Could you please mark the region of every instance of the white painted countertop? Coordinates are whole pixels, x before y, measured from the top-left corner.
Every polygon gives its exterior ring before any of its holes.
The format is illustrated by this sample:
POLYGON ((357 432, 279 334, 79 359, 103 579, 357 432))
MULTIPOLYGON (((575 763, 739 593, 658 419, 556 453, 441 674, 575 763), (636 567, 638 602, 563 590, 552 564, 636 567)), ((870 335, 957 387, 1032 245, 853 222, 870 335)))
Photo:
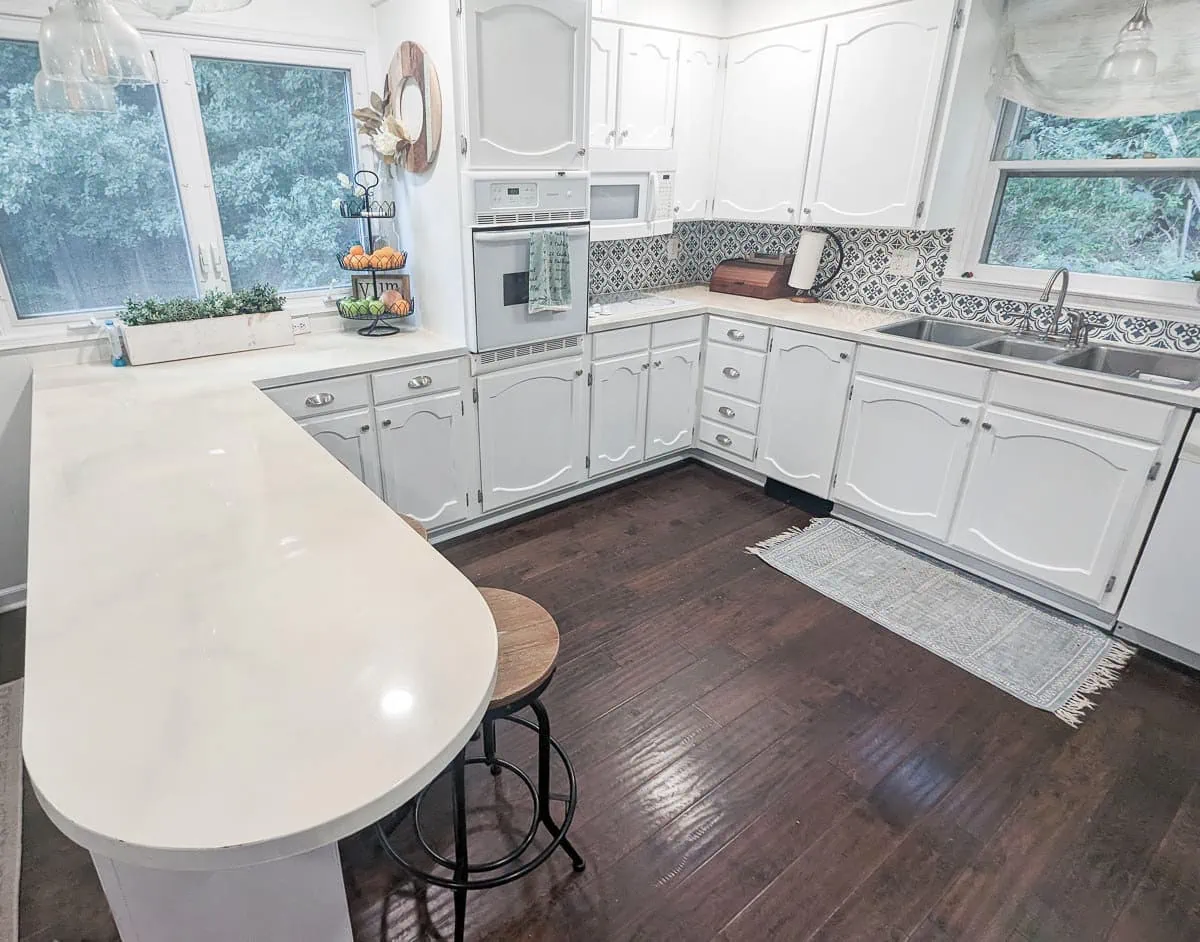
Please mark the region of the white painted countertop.
POLYGON ((256 388, 306 376, 359 371, 465 353, 437 336, 422 331, 385 339, 349 334, 314 335, 289 348, 122 370, 103 365, 46 368, 34 373, 24 752, 31 779, 49 816, 72 840, 101 855, 154 868, 210 871, 272 860, 322 847, 370 823, 407 800, 439 772, 475 729, 492 693, 497 652, 494 622, 476 588, 256 388))
POLYGON ((935 358, 948 360, 1090 388, 1123 394, 1193 409, 1200 408, 1200 391, 1161 386, 1122 377, 936 344, 910 338, 892 336, 874 332, 877 327, 914 318, 914 314, 837 302, 797 303, 785 299, 763 300, 712 292, 704 285, 657 292, 682 302, 672 307, 657 311, 590 317, 588 328, 593 333, 673 319, 699 313, 722 315, 771 326, 795 329, 935 358))

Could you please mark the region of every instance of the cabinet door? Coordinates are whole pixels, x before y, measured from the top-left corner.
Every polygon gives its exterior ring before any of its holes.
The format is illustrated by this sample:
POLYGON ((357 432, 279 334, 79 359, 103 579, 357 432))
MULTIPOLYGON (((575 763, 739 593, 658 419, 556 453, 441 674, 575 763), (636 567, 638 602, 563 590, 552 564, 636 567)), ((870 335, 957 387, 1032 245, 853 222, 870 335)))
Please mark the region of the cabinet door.
POLYGON ((1119 593, 1105 591, 1145 490, 1149 472, 1158 455, 1159 446, 1019 412, 994 407, 987 410, 950 541, 952 545, 1051 586, 1115 610, 1119 593))
POLYGON ((618 117, 618 145, 625 148, 666 150, 672 148, 676 105, 676 85, 680 41, 678 35, 659 30, 625 26, 622 30, 620 65, 620 83, 618 117))
POLYGON ((412 515, 429 530, 466 519, 468 515, 468 493, 472 486, 473 448, 461 392, 455 392, 395 404, 377 409, 384 500, 397 512, 412 515))
POLYGON ((377 495, 382 495, 378 447, 372 424, 371 410, 368 408, 304 420, 297 423, 303 428, 344 466, 377 495))
POLYGON ((852 372, 851 365, 854 345, 848 342, 777 328, 773 332, 772 349, 768 356, 766 382, 759 431, 759 451, 756 467, 762 474, 828 499, 852 372))
POLYGON ((956 500, 960 491, 981 406, 977 403, 859 375, 854 380, 832 499, 943 542, 948 534, 956 500))
POLYGON ((491 510, 584 481, 588 435, 588 390, 580 357, 533 364, 481 376, 478 380, 479 435, 484 510, 491 510))
POLYGON ((788 27, 737 38, 729 43, 724 102, 715 189, 715 217, 725 219, 777 222, 799 222, 799 203, 804 185, 825 30, 823 23, 788 27))
POLYGON ((714 165, 714 139, 717 110, 720 44, 719 40, 703 37, 683 36, 681 42, 674 143, 677 162, 675 181, 676 220, 706 219, 709 201, 712 196, 714 165))
POLYGON ((620 28, 614 24, 601 21, 592 21, 590 38, 589 129, 589 144, 592 149, 614 147, 617 124, 617 104, 620 28))
POLYGON ((591 461, 590 476, 595 476, 643 461, 644 455, 649 360, 647 351, 593 363, 590 453, 591 461))
POLYGON ((652 350, 649 383, 649 402, 647 411, 645 457, 650 459, 691 446, 694 434, 700 374, 700 342, 652 350))
POLYGON ((930 151, 956 4, 945 0, 910 0, 883 8, 840 16, 830 21, 812 141, 802 224, 863 225, 910 227, 916 224, 927 162, 930 151))
POLYGON ((588 89, 587 60, 588 0, 464 0, 469 147, 468 158, 471 168, 581 169, 586 154, 588 89))

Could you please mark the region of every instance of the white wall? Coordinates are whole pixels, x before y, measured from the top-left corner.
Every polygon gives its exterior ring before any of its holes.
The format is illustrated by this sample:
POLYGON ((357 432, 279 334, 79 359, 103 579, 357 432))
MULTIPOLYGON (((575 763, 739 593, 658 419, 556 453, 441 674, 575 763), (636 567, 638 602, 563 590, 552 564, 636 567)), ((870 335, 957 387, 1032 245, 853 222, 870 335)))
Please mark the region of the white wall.
POLYGON ((31 377, 29 365, 23 356, 0 357, 0 611, 23 600, 26 577, 28 514, 31 377))
POLYGON ((377 60, 382 64, 377 74, 371 76, 373 89, 381 91, 386 70, 401 41, 419 42, 439 76, 443 101, 443 125, 440 151, 434 167, 423 175, 395 169, 393 187, 397 199, 399 241, 410 254, 409 267, 421 325, 464 344, 466 336, 462 215, 457 144, 460 131, 455 112, 456 89, 452 52, 452 31, 457 25, 450 0, 385 0, 376 9, 377 60))
POLYGON ((724 27, 725 11, 725 0, 593 0, 593 15, 628 22, 680 31, 720 36, 724 27))

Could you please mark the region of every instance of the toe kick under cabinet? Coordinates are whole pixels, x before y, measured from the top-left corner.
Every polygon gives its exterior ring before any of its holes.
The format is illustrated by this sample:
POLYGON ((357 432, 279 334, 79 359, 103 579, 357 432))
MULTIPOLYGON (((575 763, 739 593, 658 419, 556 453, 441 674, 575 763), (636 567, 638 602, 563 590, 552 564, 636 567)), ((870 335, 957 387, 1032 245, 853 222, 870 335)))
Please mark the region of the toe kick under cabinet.
POLYGON ((859 350, 833 492, 836 503, 916 536, 918 545, 983 574, 1088 617, 1115 613, 1128 580, 1186 424, 1186 410, 1138 398, 864 346, 859 350))

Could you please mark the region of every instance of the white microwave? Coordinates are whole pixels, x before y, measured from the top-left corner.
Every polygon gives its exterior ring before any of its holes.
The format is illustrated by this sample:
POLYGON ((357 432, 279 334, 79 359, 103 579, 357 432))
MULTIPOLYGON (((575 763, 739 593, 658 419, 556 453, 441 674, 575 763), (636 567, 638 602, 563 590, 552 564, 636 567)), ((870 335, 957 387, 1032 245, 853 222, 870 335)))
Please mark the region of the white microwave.
POLYGON ((662 172, 616 173, 592 173, 590 188, 591 218, 591 237, 593 241, 613 240, 672 233, 674 214, 674 171, 662 172))

